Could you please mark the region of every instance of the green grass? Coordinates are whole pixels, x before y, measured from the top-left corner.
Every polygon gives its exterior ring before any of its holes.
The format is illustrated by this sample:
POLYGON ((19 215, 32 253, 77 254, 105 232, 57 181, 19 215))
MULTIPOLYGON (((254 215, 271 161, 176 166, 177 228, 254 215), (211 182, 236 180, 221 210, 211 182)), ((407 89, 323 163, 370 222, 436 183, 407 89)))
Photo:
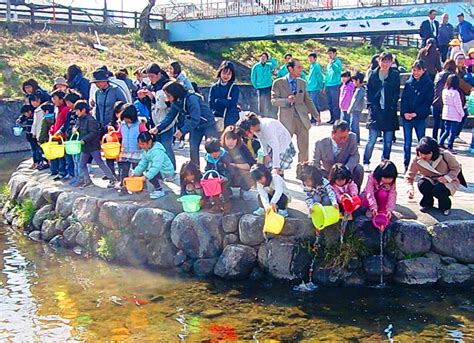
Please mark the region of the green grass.
POLYGON ((35 209, 31 200, 30 199, 26 199, 22 204, 17 204, 15 208, 15 212, 17 213, 18 217, 18 227, 20 228, 24 228, 30 225, 33 219, 35 213, 35 209))
POLYGON ((325 266, 334 270, 341 270, 346 268, 352 258, 356 257, 360 258, 368 256, 369 252, 363 241, 361 237, 351 233, 346 233, 343 243, 338 242, 334 243, 327 248, 324 254, 324 258, 325 266))
POLYGON ((3 200, 6 201, 10 196, 10 190, 8 184, 7 185, 6 183, 1 186, 1 192, 3 200))
POLYGON ((108 232, 99 239, 98 243, 97 254, 102 258, 108 261, 114 259, 115 255, 115 246, 116 244, 115 239, 112 234, 108 232))

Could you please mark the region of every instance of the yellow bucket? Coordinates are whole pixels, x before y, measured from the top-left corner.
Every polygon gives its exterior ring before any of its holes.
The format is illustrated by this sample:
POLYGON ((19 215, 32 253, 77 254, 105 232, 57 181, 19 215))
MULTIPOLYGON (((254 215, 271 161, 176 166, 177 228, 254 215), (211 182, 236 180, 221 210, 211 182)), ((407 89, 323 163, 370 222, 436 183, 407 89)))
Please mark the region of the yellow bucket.
POLYGON ((127 190, 131 192, 140 192, 142 191, 144 187, 144 183, 142 178, 140 177, 135 176, 133 177, 128 177, 124 178, 123 183, 127 190))
POLYGON ((265 221, 263 231, 267 233, 271 233, 276 235, 280 234, 284 226, 285 221, 284 217, 275 212, 271 209, 266 212, 265 219, 265 221))
POLYGON ((105 134, 102 140, 102 143, 101 147, 103 152, 106 159, 115 159, 119 157, 121 148, 121 144, 118 142, 105 142, 106 138, 105 134))
POLYGON ((64 157, 65 153, 65 148, 63 138, 60 136, 55 136, 55 138, 59 138, 60 139, 60 143, 57 141, 53 141, 53 135, 49 140, 49 141, 40 145, 42 149, 46 159, 49 160, 53 160, 58 159, 64 157))
POLYGON ((321 230, 329 226, 337 223, 340 219, 340 211, 333 206, 324 206, 317 202, 313 207, 311 217, 313 224, 317 229, 321 230))

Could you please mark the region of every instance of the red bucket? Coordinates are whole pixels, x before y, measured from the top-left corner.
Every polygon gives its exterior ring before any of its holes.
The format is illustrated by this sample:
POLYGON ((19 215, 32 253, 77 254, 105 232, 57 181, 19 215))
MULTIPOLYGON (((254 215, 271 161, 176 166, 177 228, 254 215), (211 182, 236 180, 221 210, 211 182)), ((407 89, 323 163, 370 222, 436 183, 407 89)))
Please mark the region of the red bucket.
POLYGON ((387 227, 390 222, 390 221, 386 213, 377 213, 372 219, 373 226, 382 231, 387 227))
POLYGON ((200 182, 200 183, 205 195, 209 197, 217 196, 221 194, 222 194, 222 190, 221 179, 220 175, 217 171, 213 170, 208 170, 203 176, 200 182), (210 178, 208 178, 211 174, 215 174, 216 177, 210 178))
POLYGON ((343 194, 341 198, 343 199, 341 200, 343 208, 345 213, 351 214, 361 206, 362 202, 359 196, 357 195, 351 196, 347 194, 343 194))

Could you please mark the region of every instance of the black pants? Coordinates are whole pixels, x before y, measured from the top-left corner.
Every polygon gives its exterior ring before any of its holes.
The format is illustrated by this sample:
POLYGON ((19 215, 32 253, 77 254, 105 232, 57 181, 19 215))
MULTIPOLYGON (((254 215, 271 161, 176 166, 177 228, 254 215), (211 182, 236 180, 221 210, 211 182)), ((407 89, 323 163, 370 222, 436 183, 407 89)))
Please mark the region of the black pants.
POLYGON ((154 186, 154 187, 156 191, 161 191, 162 189, 160 181, 162 180, 162 178, 161 173, 158 173, 155 177, 148 181, 154 186))
POLYGON ((451 203, 450 196, 451 194, 449 190, 445 185, 441 183, 434 183, 426 178, 421 178, 418 182, 418 187, 423 196, 420 202, 420 206, 429 208, 434 206, 434 198, 438 199, 439 206, 438 206, 441 211, 445 211, 451 209, 451 203))
POLYGON ((447 45, 440 45, 439 48, 440 53, 443 64, 446 61, 448 53, 448 50, 449 46, 447 45))
POLYGON ((130 168, 135 168, 137 164, 138 163, 134 163, 127 161, 123 161, 125 162, 118 162, 119 172, 119 179, 121 184, 123 184, 123 182, 124 178, 128 177, 130 172, 130 168))
POLYGON ((114 159, 106 159, 106 164, 112 173, 114 177, 116 177, 115 164, 116 160, 114 159))
MULTIPOLYGON (((276 204, 278 209, 281 210, 285 210, 288 204, 288 197, 284 194, 282 194, 282 195, 276 204)), ((259 195, 258 200, 260 207, 263 207, 263 204, 259 195)), ((270 201, 274 194, 273 190, 272 192, 268 193, 269 199, 270 199, 270 201)))

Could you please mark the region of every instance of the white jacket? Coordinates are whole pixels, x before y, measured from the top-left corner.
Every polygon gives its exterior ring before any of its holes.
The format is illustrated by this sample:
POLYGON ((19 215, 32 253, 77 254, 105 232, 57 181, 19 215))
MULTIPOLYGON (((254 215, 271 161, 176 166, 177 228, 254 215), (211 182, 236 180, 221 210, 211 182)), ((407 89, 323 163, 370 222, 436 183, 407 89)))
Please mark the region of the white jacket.
POLYGON ((272 150, 272 163, 274 167, 280 167, 280 154, 284 153, 288 148, 292 141, 289 131, 285 127, 282 123, 275 119, 269 118, 259 118, 260 124, 260 132, 254 134, 259 140, 263 149, 264 149, 265 155, 268 155, 270 150, 272 150))
POLYGON ((263 206, 266 210, 271 204, 276 204, 284 193, 287 197, 290 202, 290 193, 284 180, 280 175, 274 174, 272 177, 272 181, 268 187, 264 187, 261 183, 257 182, 256 187, 260 197, 263 206), (269 198, 269 192, 274 191, 274 194, 270 200, 269 198))
POLYGON ((152 118, 155 125, 159 125, 162 120, 166 117, 168 110, 167 103, 166 105, 167 97, 163 90, 158 90, 155 94, 155 102, 152 106, 152 118))
POLYGON ((40 134, 42 122, 44 115, 43 109, 42 111, 40 107, 37 107, 34 112, 33 121, 33 123, 31 129, 31 133, 34 138, 38 138, 40 134))

